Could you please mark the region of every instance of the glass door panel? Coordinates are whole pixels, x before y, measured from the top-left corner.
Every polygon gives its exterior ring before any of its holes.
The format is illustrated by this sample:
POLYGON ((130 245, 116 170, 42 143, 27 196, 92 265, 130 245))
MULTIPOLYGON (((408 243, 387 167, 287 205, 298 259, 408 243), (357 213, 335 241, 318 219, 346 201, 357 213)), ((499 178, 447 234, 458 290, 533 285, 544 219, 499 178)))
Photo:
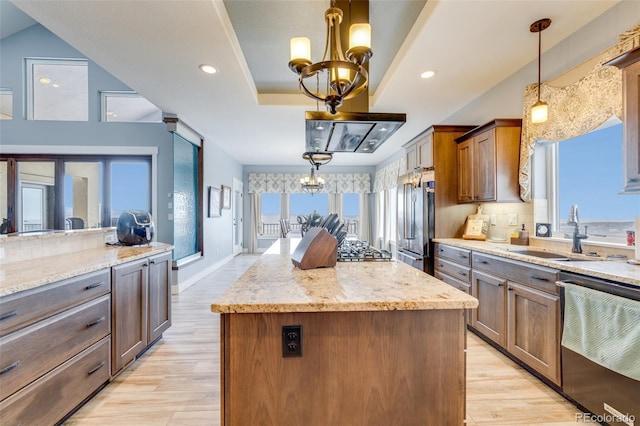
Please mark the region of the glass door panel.
POLYGON ((17 232, 29 232, 55 229, 54 222, 55 200, 55 163, 46 161, 41 162, 33 161, 19 161, 17 164, 18 178, 18 185, 17 232))

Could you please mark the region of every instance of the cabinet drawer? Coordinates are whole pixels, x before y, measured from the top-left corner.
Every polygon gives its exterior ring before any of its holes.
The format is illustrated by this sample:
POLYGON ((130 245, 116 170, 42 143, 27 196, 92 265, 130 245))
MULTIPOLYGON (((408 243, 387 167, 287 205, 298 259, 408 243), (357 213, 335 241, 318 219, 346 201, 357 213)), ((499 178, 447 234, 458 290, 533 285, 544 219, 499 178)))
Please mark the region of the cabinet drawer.
POLYGON ((457 289, 471 295, 471 284, 450 276, 446 274, 439 271, 435 271, 435 277, 457 289))
POLYGON ((438 257, 446 258, 462 265, 471 266, 471 250, 440 244, 436 244, 435 250, 438 257))
POLYGON ((0 337, 20 328, 79 304, 110 292, 110 269, 105 269, 22 292, 10 295, 0 299, 0 337))
POLYGON ((109 366, 110 338, 107 337, 66 362, 40 379, 0 403, 0 422, 3 426, 24 425, 52 425, 60 420, 101 386, 109 380, 109 366))
POLYGON ((469 283, 471 282, 471 268, 464 266, 458 264, 444 259, 440 257, 435 257, 435 266, 437 270, 450 276, 454 277, 459 280, 469 283))
POLYGON ((109 334, 110 330, 110 295, 105 295, 98 298, 44 320, 5 336, 0 339, 0 399, 5 398, 109 334))
POLYGON ((558 294, 558 289, 555 283, 558 279, 559 270, 529 263, 507 259, 485 254, 473 252, 472 256, 473 270, 483 270, 532 287, 553 294, 558 294))

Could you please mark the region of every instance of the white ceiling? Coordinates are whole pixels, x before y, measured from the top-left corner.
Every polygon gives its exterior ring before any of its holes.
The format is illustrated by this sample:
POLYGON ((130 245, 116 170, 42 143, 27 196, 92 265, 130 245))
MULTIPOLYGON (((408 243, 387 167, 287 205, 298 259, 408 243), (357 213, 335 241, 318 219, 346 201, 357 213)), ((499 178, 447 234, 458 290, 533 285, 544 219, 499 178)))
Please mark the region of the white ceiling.
MULTIPOLYGON (((315 48, 312 59, 319 59, 324 42, 324 10, 330 5, 327 0, 194 0, 139 1, 105 0, 81 1, 43 0, 14 0, 13 4, 167 113, 177 114, 181 119, 244 165, 301 165, 305 136, 304 110, 316 110, 316 104, 297 91, 297 77, 287 69, 289 38, 308 34, 315 48), (216 75, 205 75, 197 67, 205 62, 219 69, 216 75)), ((552 18, 553 24, 543 35, 543 50, 547 50, 613 6, 619 0, 502 0, 430 0, 423 6, 419 0, 371 0, 372 44, 370 111, 407 113, 407 123, 373 154, 336 154, 332 165, 376 165, 391 155, 407 141, 430 125, 440 123, 453 113, 519 69, 537 59, 537 36, 529 32, 530 23, 544 17, 552 18), (419 79, 419 74, 428 69, 437 70, 436 76, 428 80, 419 79)), ((22 28, 5 26, 7 20, 14 22, 5 0, 0 0, 2 37, 22 28)))

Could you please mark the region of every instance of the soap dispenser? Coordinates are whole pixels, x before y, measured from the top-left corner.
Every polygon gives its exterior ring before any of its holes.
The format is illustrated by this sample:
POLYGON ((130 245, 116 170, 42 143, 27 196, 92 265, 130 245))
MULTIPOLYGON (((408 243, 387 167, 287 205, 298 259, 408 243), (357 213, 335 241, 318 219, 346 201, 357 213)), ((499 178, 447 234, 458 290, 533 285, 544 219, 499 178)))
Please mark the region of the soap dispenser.
POLYGON ((529 234, 528 230, 525 229, 525 225, 523 223, 522 227, 523 228, 516 233, 517 237, 512 237, 511 240, 511 244, 520 245, 528 245, 529 243, 529 234))

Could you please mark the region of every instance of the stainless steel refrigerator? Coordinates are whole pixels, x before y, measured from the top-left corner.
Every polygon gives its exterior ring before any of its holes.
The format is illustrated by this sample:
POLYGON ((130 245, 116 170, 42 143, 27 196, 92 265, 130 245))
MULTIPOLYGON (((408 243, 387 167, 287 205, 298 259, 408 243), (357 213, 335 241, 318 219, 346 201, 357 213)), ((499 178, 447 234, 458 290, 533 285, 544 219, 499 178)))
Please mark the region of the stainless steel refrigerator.
POLYGON ((435 233, 434 195, 435 187, 434 174, 433 170, 425 169, 415 172, 400 176, 398 180, 397 197, 397 211, 398 215, 397 230, 397 256, 399 260, 427 273, 433 276, 434 270, 434 263, 433 240, 435 233))

